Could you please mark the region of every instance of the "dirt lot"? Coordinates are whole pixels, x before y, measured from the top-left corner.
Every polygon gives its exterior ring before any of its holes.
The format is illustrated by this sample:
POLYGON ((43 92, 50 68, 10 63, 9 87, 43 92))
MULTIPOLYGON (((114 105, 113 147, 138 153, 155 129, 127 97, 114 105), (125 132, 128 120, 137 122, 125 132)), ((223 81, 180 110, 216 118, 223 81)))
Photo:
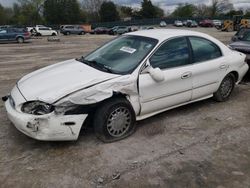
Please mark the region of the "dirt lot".
MULTIPOLYGON (((82 132, 77 142, 44 142, 36 141, 27 137, 18 131, 14 127, 8 120, 2 102, 0 102, 0 187, 99 187, 159 187, 182 188, 186 187, 233 188, 250 188, 250 84, 246 83, 236 87, 230 100, 224 103, 217 103, 210 99, 175 109, 137 123, 137 129, 136 133, 124 140, 115 143, 105 144, 96 139, 92 131, 82 132)), ((0 44, 0 96, 3 96, 9 92, 19 78, 28 73, 44 66, 86 54, 112 38, 111 36, 99 35, 100 36, 87 35, 83 36, 61 36, 61 42, 47 42, 46 38, 40 39, 32 39, 31 43, 21 44, 0 44)), ((227 44, 234 33, 223 33, 213 29, 195 29, 211 34, 227 44)))

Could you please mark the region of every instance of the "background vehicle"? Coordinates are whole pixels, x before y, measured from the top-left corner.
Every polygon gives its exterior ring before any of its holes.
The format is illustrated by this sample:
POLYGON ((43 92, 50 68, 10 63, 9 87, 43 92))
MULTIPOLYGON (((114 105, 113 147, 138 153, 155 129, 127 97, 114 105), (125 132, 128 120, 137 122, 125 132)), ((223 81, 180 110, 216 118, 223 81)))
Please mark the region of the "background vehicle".
POLYGON ((250 66, 250 29, 246 29, 242 31, 244 31, 243 33, 238 36, 237 41, 234 42, 229 45, 232 49, 236 50, 245 54, 246 54, 247 61, 250 66))
POLYGON ((29 39, 30 39, 31 35, 30 34, 26 29, 20 28, 8 28, 4 29, 0 29, 0 41, 15 41, 19 43, 22 43, 29 39))
POLYGON ((244 19, 242 15, 235 15, 234 17, 233 15, 233 20, 225 20, 224 22, 221 30, 224 31, 230 32, 233 31, 238 31, 242 28, 250 28, 250 20, 246 19, 244 19))
POLYGON ((217 29, 222 27, 222 21, 220 20, 212 20, 213 24, 217 29))
POLYGON ((161 26, 159 27, 166 27, 167 25, 165 21, 161 21, 159 25, 161 26))
POLYGON ((89 33, 93 34, 107 34, 109 30, 108 28, 104 27, 98 27, 96 28, 89 33))
POLYGON ((65 35, 76 34, 80 35, 84 35, 85 33, 84 29, 80 26, 76 25, 65 25, 60 28, 60 33, 64 34, 65 35))
POLYGON ((52 28, 46 27, 37 27, 35 28, 36 30, 36 36, 56 36, 58 34, 57 31, 50 29, 52 28))
POLYGON ((187 22, 186 26, 189 27, 197 27, 198 25, 196 21, 192 20, 191 20, 187 22))
POLYGON ((234 42, 240 40, 242 38, 243 38, 245 32, 249 32, 250 30, 250 28, 241 28, 232 38, 231 40, 234 42))
POLYGON ((130 28, 126 26, 117 26, 113 27, 113 28, 109 30, 109 34, 111 35, 115 35, 119 34, 119 35, 130 32, 130 28))
POLYGON ((183 25, 182 21, 178 20, 177 19, 174 23, 174 26, 178 27, 182 27, 183 25))
POLYGON ((206 19, 204 20, 203 20, 199 22, 199 26, 204 27, 213 27, 214 25, 212 20, 206 19))

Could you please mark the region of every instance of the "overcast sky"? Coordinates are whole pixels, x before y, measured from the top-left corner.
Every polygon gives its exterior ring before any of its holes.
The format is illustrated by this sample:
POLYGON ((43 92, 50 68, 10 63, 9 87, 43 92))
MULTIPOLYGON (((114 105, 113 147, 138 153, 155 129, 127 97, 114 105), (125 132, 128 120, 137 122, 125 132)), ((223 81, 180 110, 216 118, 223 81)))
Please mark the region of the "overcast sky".
MULTIPOLYGON (((166 12, 169 11, 171 12, 179 3, 192 3, 197 5, 198 4, 211 4, 211 1, 213 0, 151 0, 153 3, 154 4, 159 6, 165 10, 166 12)), ((241 8, 245 10, 250 10, 250 0, 228 0, 233 4, 236 9, 241 9, 241 8)), ((140 4, 141 0, 113 0, 114 2, 118 4, 127 5, 135 7, 140 7, 140 4)), ((0 4, 1 4, 4 6, 10 6, 17 0, 0 0, 0 4)))

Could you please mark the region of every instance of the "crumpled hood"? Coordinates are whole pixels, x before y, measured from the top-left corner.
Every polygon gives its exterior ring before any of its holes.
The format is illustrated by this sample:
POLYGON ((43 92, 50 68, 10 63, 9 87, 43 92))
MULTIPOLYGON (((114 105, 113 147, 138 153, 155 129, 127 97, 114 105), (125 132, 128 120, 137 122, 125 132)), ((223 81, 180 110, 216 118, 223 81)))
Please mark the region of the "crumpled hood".
POLYGON ((20 91, 27 101, 38 100, 43 101, 49 103, 53 103, 58 100, 74 92, 93 85, 104 82, 106 81, 120 76, 121 75, 112 74, 103 72, 89 66, 73 59, 59 63, 43 68, 29 74, 23 77, 17 84, 20 91))

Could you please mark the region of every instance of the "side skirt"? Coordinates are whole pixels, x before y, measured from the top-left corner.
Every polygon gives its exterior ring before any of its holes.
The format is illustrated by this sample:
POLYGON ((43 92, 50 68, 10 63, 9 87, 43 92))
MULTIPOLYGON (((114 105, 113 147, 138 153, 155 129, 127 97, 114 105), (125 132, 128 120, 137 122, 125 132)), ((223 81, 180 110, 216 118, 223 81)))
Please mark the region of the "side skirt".
POLYGON ((188 102, 173 106, 167 108, 151 113, 140 116, 140 115, 136 117, 136 120, 139 121, 150 117, 163 112, 168 110, 173 109, 178 107, 183 106, 187 104, 193 103, 199 101, 210 98, 214 95, 212 94, 195 100, 189 101, 188 102))

